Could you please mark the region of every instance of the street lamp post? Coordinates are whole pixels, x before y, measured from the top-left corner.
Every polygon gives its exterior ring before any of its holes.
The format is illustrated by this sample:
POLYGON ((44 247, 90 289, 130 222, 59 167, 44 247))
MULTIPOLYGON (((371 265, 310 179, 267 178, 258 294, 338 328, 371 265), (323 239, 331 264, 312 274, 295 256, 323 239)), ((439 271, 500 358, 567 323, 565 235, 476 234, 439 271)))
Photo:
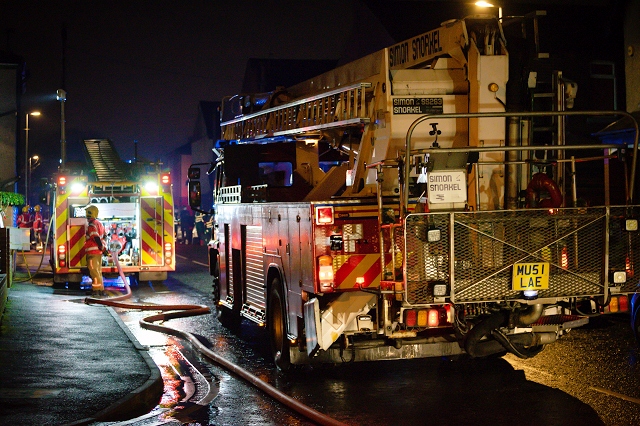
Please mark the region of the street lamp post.
MULTIPOLYGON (((39 159, 39 155, 35 155, 29 158, 29 167, 27 177, 27 185, 31 187, 32 179, 32 171, 40 165, 39 159)), ((29 204, 27 199, 25 204, 29 204)))
POLYGON ((65 112, 64 105, 66 101, 66 91, 63 89, 57 89, 57 100, 60 101, 61 107, 61 158, 60 169, 63 170, 65 169, 66 155, 66 137, 65 126, 66 122, 65 117, 65 112))
POLYGON ((29 204, 28 196, 29 192, 28 192, 30 168, 29 147, 29 115, 36 116, 42 115, 39 111, 34 111, 25 115, 25 177, 24 175, 25 181, 25 205, 29 204))

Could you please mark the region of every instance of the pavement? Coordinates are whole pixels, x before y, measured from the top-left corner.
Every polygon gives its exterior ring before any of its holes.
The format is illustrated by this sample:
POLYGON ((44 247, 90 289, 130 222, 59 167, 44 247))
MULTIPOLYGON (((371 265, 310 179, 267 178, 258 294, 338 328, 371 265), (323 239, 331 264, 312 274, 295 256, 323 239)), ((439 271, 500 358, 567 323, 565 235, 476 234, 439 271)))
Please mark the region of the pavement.
MULTIPOLYGON (((148 353, 148 349, 140 344, 112 308, 101 305, 84 304, 85 291, 53 288, 47 255, 38 271, 42 254, 33 251, 28 253, 17 252, 13 280, 8 291, 8 299, 1 319, 0 336, 0 424, 23 425, 89 425, 95 423, 127 420, 147 413, 156 407, 162 396, 164 387, 160 371, 148 353)), ((6 280, 7 276, 1 275, 0 280, 6 280)))

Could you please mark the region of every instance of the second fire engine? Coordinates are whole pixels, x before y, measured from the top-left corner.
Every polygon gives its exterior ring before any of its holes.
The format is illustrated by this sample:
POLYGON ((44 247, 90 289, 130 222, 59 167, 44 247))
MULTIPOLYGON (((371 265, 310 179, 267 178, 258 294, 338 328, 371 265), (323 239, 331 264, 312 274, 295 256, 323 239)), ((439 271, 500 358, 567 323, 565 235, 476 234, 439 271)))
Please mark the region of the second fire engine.
MULTIPOLYGON (((140 164, 128 164, 123 162, 117 154, 111 141, 106 139, 84 140, 87 163, 78 167, 70 166, 56 174, 53 191, 51 228, 53 236, 50 259, 54 277, 54 284, 81 283, 87 274, 84 247, 86 222, 85 209, 91 203, 99 208, 99 218, 105 228, 106 234, 104 238, 109 248, 112 242, 120 248, 117 252, 119 262, 125 275, 141 280, 161 281, 167 279, 167 273, 175 270, 174 210, 171 177, 170 173, 160 171, 157 166, 150 167, 140 164)), ((117 277, 119 273, 112 253, 103 257, 103 275, 117 277)))

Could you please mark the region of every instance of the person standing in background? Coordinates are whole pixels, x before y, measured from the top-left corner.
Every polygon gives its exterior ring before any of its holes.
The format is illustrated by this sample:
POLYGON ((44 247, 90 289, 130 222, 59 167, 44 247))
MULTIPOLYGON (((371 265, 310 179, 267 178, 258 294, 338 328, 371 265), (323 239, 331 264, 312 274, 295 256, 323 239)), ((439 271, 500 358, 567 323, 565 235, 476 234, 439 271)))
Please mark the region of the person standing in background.
POLYGON ((205 230, 204 234, 205 238, 205 244, 208 245, 208 244, 211 239, 214 219, 214 214, 210 214, 205 216, 205 230))
POLYGON ((196 212, 195 217, 195 226, 197 234, 198 242, 199 245, 203 245, 205 234, 204 236, 205 231, 204 214, 200 212, 196 212))
POLYGON ((183 244, 189 244, 191 240, 192 233, 193 227, 193 219, 188 210, 187 207, 183 207, 180 213, 181 238, 183 244))
POLYGON ((36 250, 42 251, 42 240, 43 224, 43 220, 40 205, 34 206, 34 211, 33 228, 36 246, 36 250))

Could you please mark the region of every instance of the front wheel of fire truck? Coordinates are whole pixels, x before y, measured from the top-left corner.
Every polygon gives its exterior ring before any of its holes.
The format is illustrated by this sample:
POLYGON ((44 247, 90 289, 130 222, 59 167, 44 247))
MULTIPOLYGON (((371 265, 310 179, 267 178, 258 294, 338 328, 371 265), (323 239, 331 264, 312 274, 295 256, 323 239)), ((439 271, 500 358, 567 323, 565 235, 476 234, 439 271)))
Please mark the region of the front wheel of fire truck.
POLYGON ((277 367, 282 371, 289 371, 291 364, 286 328, 286 313, 284 297, 284 292, 279 278, 274 278, 271 284, 268 301, 267 324, 272 356, 277 367))

